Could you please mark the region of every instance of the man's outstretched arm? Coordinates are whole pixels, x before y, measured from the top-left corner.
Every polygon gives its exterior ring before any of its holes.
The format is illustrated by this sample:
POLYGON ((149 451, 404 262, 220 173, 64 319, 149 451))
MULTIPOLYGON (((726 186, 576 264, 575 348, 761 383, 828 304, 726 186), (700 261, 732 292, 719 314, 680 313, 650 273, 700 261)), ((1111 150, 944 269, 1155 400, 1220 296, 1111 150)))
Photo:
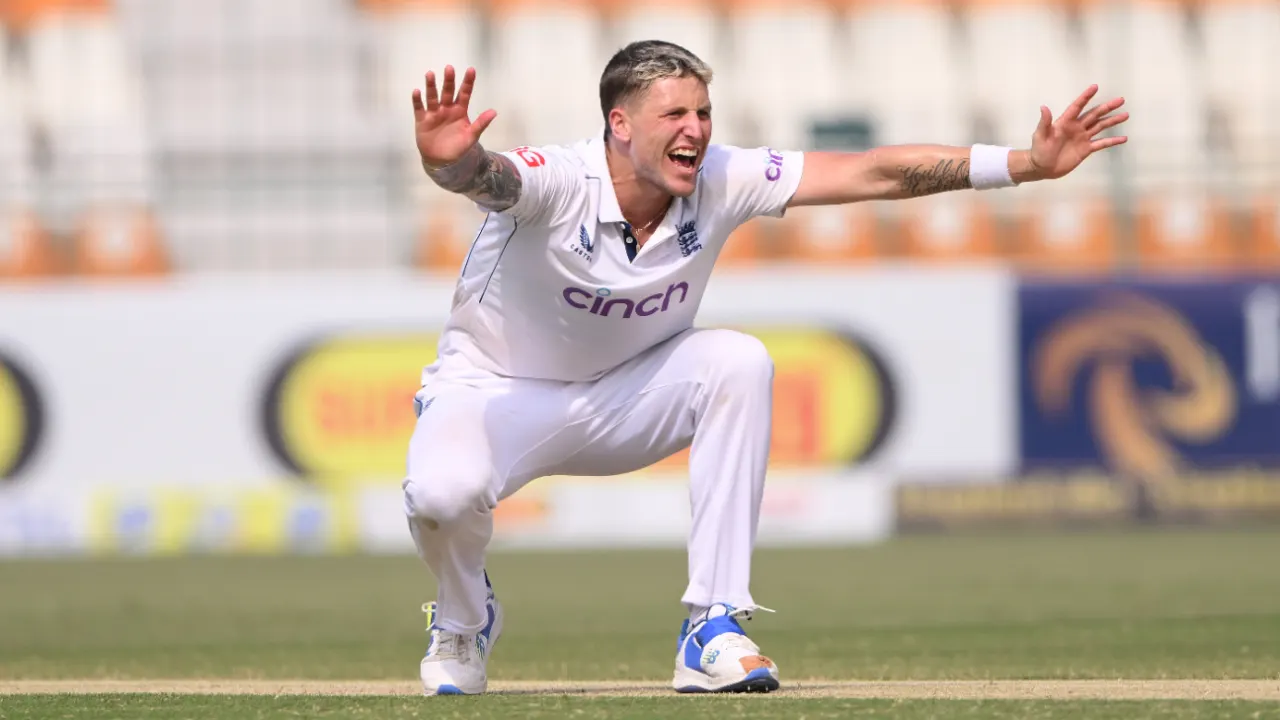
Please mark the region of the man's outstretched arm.
POLYGON ((1111 114, 1123 105, 1121 97, 1087 110, 1083 109, 1098 89, 1092 85, 1054 122, 1048 107, 1041 107, 1041 118, 1028 151, 986 146, 906 145, 882 147, 859 153, 815 152, 805 153, 803 177, 788 206, 841 204, 869 200, 897 200, 971 188, 986 189, 1062 177, 1076 168, 1092 153, 1124 143, 1127 137, 1096 138, 1098 134, 1129 119, 1127 113, 1111 114))
MULTIPOLYGON (((795 195, 790 202, 790 206, 839 204, 869 200, 891 200, 911 198, 973 188, 971 148, 940 145, 904 145, 882 147, 859 153, 805 152, 803 177, 795 195)), ((1008 154, 1007 167, 1011 182, 1018 184, 1038 179, 1028 159, 1028 151, 1013 151, 1008 154)))
POLYGON ((466 196, 483 207, 499 212, 513 207, 519 199, 522 188, 522 179, 516 166, 505 156, 485 150, 479 143, 480 136, 497 115, 493 110, 486 110, 472 122, 469 117, 469 104, 474 85, 475 70, 469 67, 455 96, 454 91, 455 75, 453 66, 445 66, 442 88, 437 94, 434 72, 426 73, 426 98, 424 104, 421 92, 415 88, 412 97, 415 120, 415 140, 427 175, 443 189, 466 196))

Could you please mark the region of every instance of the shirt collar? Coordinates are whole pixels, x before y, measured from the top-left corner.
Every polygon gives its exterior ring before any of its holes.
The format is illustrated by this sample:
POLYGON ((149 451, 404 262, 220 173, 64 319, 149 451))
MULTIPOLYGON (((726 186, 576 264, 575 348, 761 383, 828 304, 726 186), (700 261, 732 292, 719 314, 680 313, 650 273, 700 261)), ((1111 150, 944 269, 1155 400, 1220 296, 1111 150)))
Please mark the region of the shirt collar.
POLYGON ((606 143, 603 130, 587 142, 584 154, 584 159, 587 165, 588 177, 598 180, 600 187, 598 218, 601 223, 615 223, 626 222, 621 212, 612 181, 606 156, 606 143))

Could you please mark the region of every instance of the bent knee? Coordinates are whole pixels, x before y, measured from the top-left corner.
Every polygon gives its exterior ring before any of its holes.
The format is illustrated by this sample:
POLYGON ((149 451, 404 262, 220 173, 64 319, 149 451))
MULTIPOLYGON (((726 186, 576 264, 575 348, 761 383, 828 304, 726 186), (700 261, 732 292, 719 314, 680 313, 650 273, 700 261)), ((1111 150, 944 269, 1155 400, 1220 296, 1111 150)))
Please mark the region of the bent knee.
POLYGON ((482 512, 493 507, 488 474, 476 472, 439 472, 423 476, 410 476, 403 483, 407 511, 414 519, 429 520, 441 524, 448 524, 458 520, 471 511, 482 512))
POLYGON ((711 354, 709 365, 717 375, 724 379, 768 382, 773 377, 774 363, 765 345, 756 337, 740 332, 723 329, 707 330, 707 341, 711 354))

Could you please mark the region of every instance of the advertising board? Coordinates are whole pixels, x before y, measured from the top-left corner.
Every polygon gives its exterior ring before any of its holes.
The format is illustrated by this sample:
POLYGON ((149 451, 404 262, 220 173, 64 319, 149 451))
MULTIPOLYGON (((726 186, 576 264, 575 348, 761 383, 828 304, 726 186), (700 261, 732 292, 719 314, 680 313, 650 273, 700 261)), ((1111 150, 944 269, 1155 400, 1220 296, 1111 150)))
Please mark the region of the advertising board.
MULTIPOLYGON (((362 542, 329 500, 289 516, 293 500, 263 512, 294 520, 245 520, 246 508, 269 507, 249 498, 315 493, 351 504, 357 491, 397 492, 414 418, 412 398, 423 366, 430 364, 453 294, 452 284, 408 274, 180 277, 145 283, 52 285, 0 289, 0 482, 0 496, 15 518, 48 517, 50 503, 36 505, 28 493, 17 511, 17 490, 67 498, 99 498, 66 522, 93 547, 119 552, 131 545, 199 549, 201 536, 220 538, 216 547, 337 549, 362 542), (295 543, 251 529, 283 524, 295 543), (312 536, 308 530, 332 523, 348 529, 312 536)), ((774 271, 714 278, 697 324, 733 327, 761 338, 775 361, 771 483, 813 473, 829 478, 866 474, 897 482, 946 470, 962 477, 1010 472, 1016 459, 1013 407, 1013 279, 998 270, 909 270, 885 268, 826 273, 774 271)), ((503 503, 516 543, 549 538, 535 497, 503 503)), ((682 481, 688 471, 685 452, 630 478, 628 482, 682 481)), ((815 523, 807 511, 783 522, 815 523)))
POLYGON ((897 501, 900 531, 1003 525, 1043 528, 1050 524, 1225 523, 1280 518, 1280 278, 1238 277, 1092 282, 1023 281, 1018 292, 1018 472, 973 484, 920 484, 899 488, 897 501))
POLYGON ((1280 281, 1184 281, 1090 284, 1026 284, 1019 290, 1020 446, 1024 470, 1096 467, 1135 477, 1157 479, 1189 469, 1235 468, 1244 465, 1280 469, 1280 281))

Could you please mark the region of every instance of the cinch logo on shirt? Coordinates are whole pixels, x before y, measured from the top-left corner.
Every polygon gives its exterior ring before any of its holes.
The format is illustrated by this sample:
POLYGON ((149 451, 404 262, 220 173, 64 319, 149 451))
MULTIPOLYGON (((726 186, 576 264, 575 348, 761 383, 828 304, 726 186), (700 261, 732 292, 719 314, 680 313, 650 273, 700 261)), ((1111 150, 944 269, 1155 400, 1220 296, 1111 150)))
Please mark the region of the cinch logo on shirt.
POLYGON ((665 293, 656 293, 637 301, 626 298, 614 298, 609 288, 598 288, 595 292, 575 287, 568 287, 563 290, 562 295, 567 303, 575 309, 586 310, 592 314, 608 317, 613 312, 623 318, 629 318, 633 315, 647 316, 668 310, 674 298, 677 305, 684 304, 689 288, 686 282, 680 282, 669 286, 665 293))

